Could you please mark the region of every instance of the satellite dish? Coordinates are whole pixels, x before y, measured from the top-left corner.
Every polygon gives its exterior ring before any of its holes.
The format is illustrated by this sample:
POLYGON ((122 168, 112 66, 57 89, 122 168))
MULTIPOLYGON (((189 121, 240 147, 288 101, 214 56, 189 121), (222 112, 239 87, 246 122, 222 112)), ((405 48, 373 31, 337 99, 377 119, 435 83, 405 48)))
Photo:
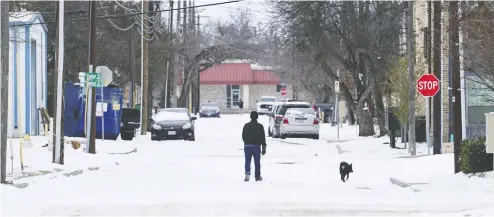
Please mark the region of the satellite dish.
POLYGON ((105 88, 106 87, 113 81, 113 72, 106 66, 97 66, 96 68, 96 72, 99 73, 101 73, 102 84, 105 88))

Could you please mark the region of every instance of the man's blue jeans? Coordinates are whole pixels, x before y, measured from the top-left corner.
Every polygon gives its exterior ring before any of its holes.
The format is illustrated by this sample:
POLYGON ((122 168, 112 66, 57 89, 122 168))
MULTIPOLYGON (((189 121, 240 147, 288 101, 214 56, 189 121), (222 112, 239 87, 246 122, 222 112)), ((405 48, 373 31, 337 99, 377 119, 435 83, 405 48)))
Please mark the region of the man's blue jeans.
POLYGON ((245 162, 245 174, 251 175, 251 163, 252 157, 254 157, 255 171, 255 178, 260 177, 261 171, 260 159, 261 157, 261 146, 259 145, 252 145, 248 144, 244 146, 245 162))

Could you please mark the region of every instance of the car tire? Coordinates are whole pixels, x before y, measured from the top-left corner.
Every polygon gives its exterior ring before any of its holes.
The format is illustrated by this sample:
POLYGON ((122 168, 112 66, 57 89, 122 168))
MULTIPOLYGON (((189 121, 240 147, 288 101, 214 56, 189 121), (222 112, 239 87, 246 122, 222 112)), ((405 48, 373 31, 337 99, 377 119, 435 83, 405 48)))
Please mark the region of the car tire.
POLYGON ((133 132, 122 132, 120 135, 120 136, 122 140, 131 141, 134 137, 135 133, 133 132))
POLYGON ((274 133, 273 131, 272 133, 272 137, 275 138, 280 138, 280 136, 279 135, 274 133))
POLYGON ((319 140, 319 134, 317 134, 313 136, 314 141, 315 140, 319 140))
POLYGON ((193 132, 192 136, 187 139, 189 141, 195 141, 195 135, 193 132))
POLYGON ((279 138, 282 139, 286 139, 287 138, 285 134, 281 134, 279 138))
POLYGON ((154 141, 161 141, 161 140, 155 137, 151 137, 151 140, 154 141))

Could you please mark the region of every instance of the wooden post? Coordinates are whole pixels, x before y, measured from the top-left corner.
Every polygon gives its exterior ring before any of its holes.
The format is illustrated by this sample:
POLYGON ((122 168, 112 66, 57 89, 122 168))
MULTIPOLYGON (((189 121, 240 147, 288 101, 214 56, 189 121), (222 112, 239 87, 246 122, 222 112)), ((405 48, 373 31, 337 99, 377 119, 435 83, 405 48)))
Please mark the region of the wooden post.
MULTIPOLYGON (((149 30, 145 29, 142 31, 143 43, 143 48, 142 46, 143 52, 142 59, 143 67, 143 74, 141 83, 142 85, 142 91, 141 95, 142 99, 141 110, 141 118, 142 116, 141 125, 141 135, 146 135, 147 131, 147 127, 148 105, 148 48, 149 42, 146 40, 150 37, 148 37, 148 31, 149 30)), ((143 25, 144 25, 146 17, 150 16, 147 14, 148 10, 148 1, 143 1, 143 8, 144 12, 142 17, 143 25)))
POLYGON ((6 183, 7 145, 8 114, 9 76, 9 22, 9 1, 1 1, 0 4, 0 41, 0 54, 1 58, 0 63, 0 107, 0 183, 6 183))

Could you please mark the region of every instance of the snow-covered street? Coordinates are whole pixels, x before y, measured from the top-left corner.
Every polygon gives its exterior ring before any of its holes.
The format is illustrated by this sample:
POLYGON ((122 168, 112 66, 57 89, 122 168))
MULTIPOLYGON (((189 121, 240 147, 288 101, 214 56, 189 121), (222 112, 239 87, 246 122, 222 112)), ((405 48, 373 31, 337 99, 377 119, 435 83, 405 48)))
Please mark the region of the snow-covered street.
MULTIPOLYGON (((225 115, 221 118, 198 119, 196 123, 196 141, 171 141, 151 142, 149 137, 138 137, 131 142, 117 141, 98 141, 98 151, 113 149, 121 151, 137 148, 137 152, 128 154, 112 154, 108 151, 93 156, 73 150, 66 153, 66 167, 78 167, 85 172, 79 175, 66 177, 62 172, 16 180, 30 184, 26 187, 3 186, 1 195, 2 201, 2 216, 29 215, 71 216, 76 215, 202 215, 286 215, 290 216, 367 215, 429 215, 462 216, 466 214, 494 215, 494 178, 491 173, 484 178, 453 175, 453 154, 409 158, 406 149, 390 149, 388 144, 383 144, 389 138, 358 138, 354 127, 345 126, 340 133, 340 141, 336 141, 336 129, 327 124, 321 125, 321 139, 267 139, 267 154, 261 157, 263 182, 243 182, 244 159, 241 132, 244 123, 249 120, 249 115, 225 115), (347 183, 340 182, 338 167, 341 160, 353 163, 354 172, 347 183), (401 187, 391 183, 391 178, 408 183, 410 187, 401 187), (91 166, 98 166, 98 170, 90 171, 86 169, 91 166)), ((25 161, 29 168, 44 168, 50 166, 48 158, 44 163, 36 164, 28 161, 36 159, 34 150, 50 156, 46 148, 34 147, 26 151, 25 161)), ((261 116, 259 120, 267 126, 267 116, 261 116)), ((427 154, 427 149, 420 147, 419 154, 427 154)))

